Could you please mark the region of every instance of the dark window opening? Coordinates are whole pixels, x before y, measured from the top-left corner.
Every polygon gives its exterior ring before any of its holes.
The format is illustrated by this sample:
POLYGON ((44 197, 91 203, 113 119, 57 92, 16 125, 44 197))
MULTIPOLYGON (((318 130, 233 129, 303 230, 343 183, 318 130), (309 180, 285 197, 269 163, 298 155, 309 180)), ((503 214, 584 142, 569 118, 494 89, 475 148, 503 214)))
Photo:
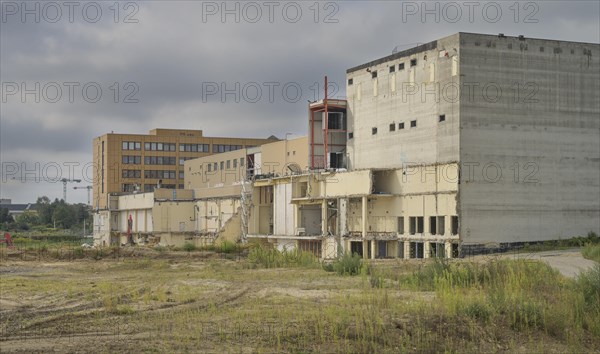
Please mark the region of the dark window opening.
POLYGON ((376 78, 377 78, 377 71, 372 71, 371 74, 373 79, 376 78))
POLYGON ((348 139, 353 139, 353 132, 350 132, 348 135, 348 139))
POLYGON ((410 124, 411 128, 416 127, 417 125, 417 121, 415 120, 411 121, 410 124))
POLYGON ((404 234, 404 217, 398 217, 398 233, 400 234, 404 234))
POLYGON ((403 122, 401 123, 399 123, 399 125, 398 129, 401 130, 405 128, 405 123, 403 122))
POLYGON ((377 133, 377 129, 378 128, 374 127, 372 129, 372 135, 376 135, 377 133))
POLYGON ((351 78, 352 79, 348 79, 348 83, 349 87, 351 85, 353 85, 353 79, 351 78))
POLYGON ((439 122, 444 122, 446 120, 446 116, 444 115, 439 115, 439 122))
POLYGON ((459 230, 458 216, 452 216, 451 219, 451 234, 453 235, 457 235, 459 230))
POLYGON ((445 217, 443 216, 438 216, 437 223, 437 231, 438 235, 444 235, 445 233, 445 217))
POLYGON ((413 67, 417 65, 417 59, 411 59, 410 64, 411 67, 413 67))
POLYGON ((395 131, 396 126, 395 123, 393 123, 389 125, 389 131, 391 132, 395 131))
POLYGON ((431 216, 430 219, 430 223, 429 230, 431 235, 436 235, 437 233, 437 220, 435 216, 431 216))
POLYGON ((400 63, 399 66, 399 71, 401 71, 405 69, 405 65, 404 63, 400 63))
POLYGON ((390 66, 389 69, 389 73, 391 73, 395 72, 395 66, 390 66))
POLYGON ((363 243, 360 241, 352 241, 351 244, 351 252, 353 255, 356 254, 360 256, 361 257, 363 257, 363 243))

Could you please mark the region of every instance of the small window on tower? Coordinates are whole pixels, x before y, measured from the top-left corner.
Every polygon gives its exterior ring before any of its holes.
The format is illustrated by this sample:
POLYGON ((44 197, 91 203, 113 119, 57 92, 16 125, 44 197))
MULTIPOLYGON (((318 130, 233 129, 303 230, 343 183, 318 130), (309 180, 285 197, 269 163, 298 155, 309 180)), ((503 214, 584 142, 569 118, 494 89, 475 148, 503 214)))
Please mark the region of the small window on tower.
POLYGON ((372 129, 372 135, 376 135, 377 133, 377 129, 378 128, 374 127, 372 129))
POLYGON ((390 74, 391 73, 395 72, 395 66, 390 66, 389 69, 390 74))
POLYGON ((443 115, 439 115, 439 122, 443 122, 447 119, 446 118, 445 114, 441 114, 443 115))
POLYGON ((395 123, 393 123, 389 125, 389 131, 391 132, 395 131, 396 126, 395 123))
POLYGON ((349 87, 351 85, 353 85, 353 79, 351 78, 349 80, 348 78, 348 83, 349 87))
POLYGON ((377 78, 377 71, 372 71, 371 74, 373 79, 376 78, 377 78))
POLYGON ((417 126, 417 122, 416 120, 412 120, 410 123, 411 127, 412 128, 417 126))
POLYGON ((400 63, 399 66, 398 70, 401 71, 405 69, 405 65, 404 63, 400 63))
POLYGON ((417 65, 417 59, 411 59, 410 64, 411 67, 413 67, 417 65))

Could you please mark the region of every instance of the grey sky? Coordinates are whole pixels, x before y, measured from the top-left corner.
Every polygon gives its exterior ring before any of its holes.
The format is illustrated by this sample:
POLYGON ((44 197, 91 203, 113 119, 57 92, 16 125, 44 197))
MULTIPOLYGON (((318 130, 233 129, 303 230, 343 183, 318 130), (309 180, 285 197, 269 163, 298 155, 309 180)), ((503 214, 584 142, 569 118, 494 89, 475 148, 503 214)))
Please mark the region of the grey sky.
MULTIPOLYGON (((0 103, 0 157, 2 164, 1 196, 17 202, 34 201, 40 195, 62 197, 62 184, 34 183, 24 184, 6 180, 8 170, 15 168, 32 170, 31 174, 55 176, 55 164, 64 166, 62 177, 69 177, 64 162, 80 163, 75 170, 76 177, 82 177, 82 166, 91 161, 91 139, 108 132, 145 133, 154 127, 203 129, 206 135, 266 137, 273 134, 282 138, 287 132, 306 135, 306 100, 313 100, 325 74, 340 87, 339 96, 344 96, 345 69, 390 54, 398 44, 403 49, 415 44, 428 42, 460 31, 511 35, 599 43, 600 39, 600 6, 598 1, 527 1, 470 2, 476 5, 459 2, 354 1, 308 2, 258 2, 248 5, 242 2, 227 2, 228 10, 239 6, 239 24, 235 20, 235 14, 228 14, 223 23, 221 2, 163 1, 120 2, 118 15, 112 2, 76 3, 71 21, 68 7, 61 1, 53 3, 30 1, 27 8, 34 11, 24 17, 20 2, 2 2, 0 18, 0 77, 3 99, 0 103), (214 83, 233 89, 236 83, 248 90, 236 100, 234 94, 225 95, 223 104, 221 94, 203 95, 214 83), (36 82, 40 84, 39 104, 33 93, 22 97, 21 83, 26 83, 26 89, 34 89, 36 82), (97 86, 103 91, 97 102, 91 103, 97 86), (423 6, 434 10, 423 21, 423 6), (96 16, 94 4, 99 4, 103 14, 96 16), (88 95, 84 97, 81 90, 87 83, 88 95), (126 16, 132 14, 133 23, 126 23, 126 16), (57 86, 61 88, 62 97, 56 98, 57 86), (261 88, 262 97, 257 98, 256 86, 261 88), (139 102, 123 103, 129 93, 131 100, 139 102), (17 84, 18 92, 12 95, 13 83, 17 84), (269 6, 273 9, 272 24, 269 18, 269 6), (72 103, 69 96, 69 84, 73 89, 72 103), (269 84, 273 87, 273 98, 269 97, 269 84), (458 8, 463 16, 456 22, 458 8), (256 3, 263 15, 257 16, 256 3), (59 18, 55 4, 62 10, 59 18)), ((69 187, 69 202, 86 202, 85 191, 74 191, 69 187)))

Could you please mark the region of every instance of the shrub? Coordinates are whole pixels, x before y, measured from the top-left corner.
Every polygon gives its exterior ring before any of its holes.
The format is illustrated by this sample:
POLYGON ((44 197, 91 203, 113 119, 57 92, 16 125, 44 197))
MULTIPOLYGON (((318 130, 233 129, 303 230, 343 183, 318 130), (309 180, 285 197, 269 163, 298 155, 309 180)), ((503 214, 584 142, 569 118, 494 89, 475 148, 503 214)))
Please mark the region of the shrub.
POLYGON ((185 243, 182 248, 183 250, 188 252, 195 251, 197 249, 195 245, 196 244, 190 243, 185 243))
POLYGON ((225 253, 232 253, 236 252, 239 248, 235 243, 228 241, 223 241, 220 245, 218 249, 220 252, 225 253))
POLYGON ((339 257, 333 264, 333 269, 340 275, 355 275, 360 274, 363 266, 363 262, 361 257, 357 254, 346 253, 339 257))
POLYGON ((493 310, 489 305, 484 302, 480 301, 475 301, 466 305, 463 310, 466 315, 470 317, 484 322, 488 322, 492 315, 493 310))
POLYGON ((582 255, 586 258, 600 263, 600 244, 587 243, 584 247, 582 251, 582 255))
POLYGON ((597 311, 600 311, 600 264, 596 264, 593 268, 587 271, 580 273, 576 281, 579 289, 583 295, 586 304, 597 311))
POLYGON ((290 251, 286 250, 280 251, 276 249, 262 246, 263 245, 259 245, 252 248, 249 253, 248 258, 251 262, 257 265, 260 265, 266 268, 297 267, 313 268, 318 267, 320 264, 317 258, 311 253, 299 250, 292 250, 290 251))

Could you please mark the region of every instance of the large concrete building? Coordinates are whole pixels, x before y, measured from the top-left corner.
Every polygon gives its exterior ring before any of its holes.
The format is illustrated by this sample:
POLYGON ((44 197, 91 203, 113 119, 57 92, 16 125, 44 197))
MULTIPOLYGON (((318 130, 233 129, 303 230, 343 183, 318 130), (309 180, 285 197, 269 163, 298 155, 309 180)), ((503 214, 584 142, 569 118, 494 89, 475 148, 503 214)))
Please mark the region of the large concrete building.
POLYGON ((205 237, 248 240, 257 239, 283 249, 305 249, 325 258, 333 258, 344 252, 353 252, 369 258, 407 258, 456 257, 484 247, 508 247, 527 242, 561 239, 600 231, 600 46, 596 44, 464 33, 460 33, 351 68, 347 70, 347 100, 325 99, 309 104, 308 137, 185 161, 185 187, 193 192, 194 231, 186 236, 200 244, 205 237), (269 147, 277 145, 273 155, 268 155, 269 147), (266 163, 275 161, 277 169, 271 169, 266 163))
POLYGON ((97 209, 104 209, 108 207, 108 196, 115 193, 150 192, 159 184, 162 188, 173 189, 180 189, 184 188, 183 164, 185 160, 255 146, 274 141, 274 139, 230 138, 208 137, 203 136, 202 130, 153 129, 147 134, 121 134, 109 133, 94 139, 93 144, 93 207, 97 209))

